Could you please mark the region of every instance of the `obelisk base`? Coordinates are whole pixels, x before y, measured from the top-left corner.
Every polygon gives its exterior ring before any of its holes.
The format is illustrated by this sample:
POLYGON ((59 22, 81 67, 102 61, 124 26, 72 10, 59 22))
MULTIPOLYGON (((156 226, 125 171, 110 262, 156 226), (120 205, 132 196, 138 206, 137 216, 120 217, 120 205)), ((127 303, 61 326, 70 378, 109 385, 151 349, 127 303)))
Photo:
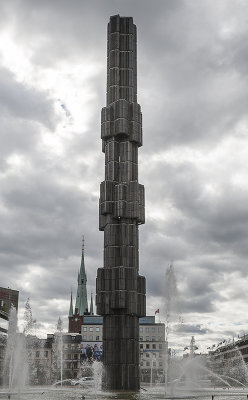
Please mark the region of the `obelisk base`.
POLYGON ((103 350, 104 374, 102 384, 104 389, 133 391, 137 391, 140 387, 139 364, 139 320, 137 316, 123 315, 113 315, 109 316, 105 316, 103 320, 103 350))

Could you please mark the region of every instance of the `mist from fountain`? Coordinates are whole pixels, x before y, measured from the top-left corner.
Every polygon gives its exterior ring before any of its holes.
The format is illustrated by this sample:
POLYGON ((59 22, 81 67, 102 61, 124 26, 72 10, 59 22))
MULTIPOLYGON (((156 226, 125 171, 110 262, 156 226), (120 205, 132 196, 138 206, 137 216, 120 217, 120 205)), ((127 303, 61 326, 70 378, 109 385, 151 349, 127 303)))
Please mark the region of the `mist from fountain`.
MULTIPOLYGON (((247 369, 242 356, 238 348, 232 350, 237 352, 235 356, 236 365, 230 366, 225 365, 222 369, 217 364, 217 372, 206 367, 206 358, 194 354, 195 343, 192 336, 190 348, 190 353, 188 357, 180 360, 175 357, 168 359, 168 351, 165 352, 166 364, 165 395, 172 397, 201 396, 207 391, 213 394, 214 386, 211 387, 211 382, 218 386, 222 383, 226 388, 233 389, 233 384, 245 388, 248 381, 247 369)), ((82 398, 82 392, 88 398, 111 398, 113 394, 109 394, 101 391, 102 363, 97 361, 87 363, 87 365, 81 365, 81 378, 77 379, 63 379, 63 370, 60 368, 63 363, 62 328, 57 327, 57 332, 55 336, 54 352, 57 356, 58 363, 57 368, 60 372, 60 379, 57 383, 60 387, 64 384, 75 384, 74 387, 53 388, 49 387, 32 390, 34 396, 33 399, 40 399, 42 394, 46 393, 48 399, 71 399, 69 393, 73 393, 81 396, 81 397, 72 397, 76 399, 82 398), (85 379, 88 375, 89 379, 85 379)), ((18 332, 16 310, 12 308, 9 318, 9 332, 6 350, 5 365, 5 377, 8 378, 8 395, 14 396, 18 396, 18 399, 23 399, 22 395, 31 394, 25 386, 28 380, 27 368, 28 364, 26 358, 26 339, 25 335, 18 332)), ((173 323, 181 319, 176 280, 173 266, 171 264, 166 273, 165 319, 166 325, 166 341, 168 342, 170 332, 173 328, 173 323)), ((164 397, 164 391, 161 392, 161 386, 156 388, 152 385, 134 398, 144 400, 152 398, 164 397), (153 390, 157 390, 155 394, 153 390)), ((29 311, 29 315, 24 332, 28 333, 32 330, 31 321, 32 317, 29 311)), ((130 393, 126 398, 133 398, 130 393)))
POLYGON ((177 321, 181 322, 181 316, 179 304, 179 299, 176 278, 173 265, 172 262, 169 267, 166 271, 165 278, 165 288, 164 303, 165 325, 165 343, 166 341, 164 357, 165 373, 165 383, 164 381, 165 395, 167 391, 168 381, 169 368, 168 349, 168 340, 172 321, 179 320, 177 321))
POLYGON ((18 393, 18 398, 20 398, 20 394, 23 390, 27 382, 28 374, 26 352, 26 348, 25 335, 18 332, 17 325, 17 314, 16 309, 12 307, 10 310, 9 315, 8 336, 5 354, 3 375, 5 384, 7 385, 10 397, 12 392, 18 393))
MULTIPOLYGON (((207 357, 202 357, 194 353, 196 349, 194 338, 193 336, 189 347, 190 353, 187 358, 180 360, 169 358, 167 350, 164 355, 165 369, 165 395, 173 396, 183 391, 184 395, 190 394, 194 391, 203 391, 210 386, 213 379, 220 384, 220 382, 230 389, 235 384, 243 388, 248 381, 248 374, 246 365, 240 351, 236 349, 237 353, 235 356, 236 364, 231 366, 225 363, 224 371, 220 369, 216 371, 207 368, 206 363, 207 357)), ((164 308, 165 320, 165 340, 168 343, 170 333, 173 328, 173 325, 176 321, 182 323, 177 285, 173 264, 172 263, 166 271, 165 282, 165 304, 164 308)))

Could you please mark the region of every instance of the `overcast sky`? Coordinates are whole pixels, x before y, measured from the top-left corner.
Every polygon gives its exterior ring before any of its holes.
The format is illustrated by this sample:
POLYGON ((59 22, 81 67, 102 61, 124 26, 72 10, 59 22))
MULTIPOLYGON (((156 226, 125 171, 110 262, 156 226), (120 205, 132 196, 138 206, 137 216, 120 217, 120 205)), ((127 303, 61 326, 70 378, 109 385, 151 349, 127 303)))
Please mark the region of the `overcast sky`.
POLYGON ((110 15, 132 16, 138 28, 138 101, 142 107, 144 144, 140 151, 139 181, 146 187, 146 224, 140 227, 140 272, 147 278, 147 313, 153 315, 158 307, 164 320, 164 305, 165 271, 173 259, 177 283, 180 308, 183 324, 178 325, 178 332, 170 334, 170 346, 179 348, 188 343, 193 334, 201 351, 212 343, 248 332, 247 301, 248 209, 247 166, 248 142, 247 137, 248 115, 248 4, 246 0, 155 0, 71 0, 13 0, 0 2, 0 130, 1 134, 0 159, 0 286, 20 290, 20 323, 24 304, 29 296, 34 315, 40 323, 40 334, 53 331, 60 315, 66 331, 71 287, 75 296, 81 253, 81 237, 85 235, 85 257, 89 292, 95 293, 96 270, 103 265, 103 233, 98 231, 98 208, 99 186, 104 177, 104 156, 101 151, 100 128, 100 112, 105 103, 106 79, 106 29, 110 15))

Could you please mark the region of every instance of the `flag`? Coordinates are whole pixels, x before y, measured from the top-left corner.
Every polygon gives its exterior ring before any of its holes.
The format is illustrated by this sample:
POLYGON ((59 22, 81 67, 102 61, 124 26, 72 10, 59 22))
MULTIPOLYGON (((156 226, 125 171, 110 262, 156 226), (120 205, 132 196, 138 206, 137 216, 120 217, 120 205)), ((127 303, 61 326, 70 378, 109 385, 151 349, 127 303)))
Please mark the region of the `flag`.
POLYGON ((155 316, 158 312, 159 314, 159 310, 158 308, 155 312, 155 316))

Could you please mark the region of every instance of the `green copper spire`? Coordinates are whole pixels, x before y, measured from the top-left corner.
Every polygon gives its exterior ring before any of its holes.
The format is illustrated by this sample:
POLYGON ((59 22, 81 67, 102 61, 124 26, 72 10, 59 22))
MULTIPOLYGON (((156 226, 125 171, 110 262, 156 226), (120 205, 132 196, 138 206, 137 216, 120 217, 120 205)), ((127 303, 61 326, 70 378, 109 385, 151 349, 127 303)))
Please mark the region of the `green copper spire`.
POLYGON ((83 315, 86 310, 88 310, 87 289, 86 285, 87 283, 87 277, 85 269, 84 254, 84 238, 83 240, 82 253, 80 270, 78 276, 78 284, 76 302, 75 308, 77 308, 80 316, 83 315))
POLYGON ((72 294, 72 290, 71 293, 71 297, 70 304, 69 313, 69 317, 73 317, 73 307, 72 294))
POLYGON ((91 295, 90 310, 90 315, 94 315, 93 308, 93 296, 92 298, 93 295, 91 291, 91 295))

